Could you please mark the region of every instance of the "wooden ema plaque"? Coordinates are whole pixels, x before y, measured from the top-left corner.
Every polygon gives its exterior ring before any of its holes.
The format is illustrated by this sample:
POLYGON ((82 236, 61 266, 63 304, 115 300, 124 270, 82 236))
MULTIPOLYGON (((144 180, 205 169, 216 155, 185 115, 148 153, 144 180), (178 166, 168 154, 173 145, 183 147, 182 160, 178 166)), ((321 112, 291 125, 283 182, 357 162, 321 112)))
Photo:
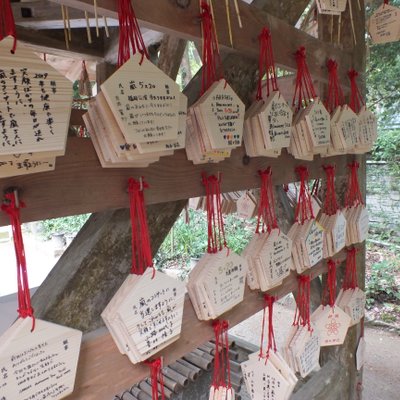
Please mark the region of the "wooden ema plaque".
POLYGON ((101 315, 120 352, 127 355, 133 364, 144 361, 179 338, 181 329, 184 303, 185 288, 183 283, 156 270, 153 278, 153 268, 148 268, 143 275, 130 274, 107 306, 101 315))
POLYGON ((242 195, 237 199, 236 204, 236 211, 238 216, 242 218, 249 219, 255 216, 256 211, 257 207, 257 201, 254 197, 249 191, 246 191, 242 193, 242 195))
POLYGON ((176 140, 179 127, 179 105, 180 91, 177 84, 148 60, 138 53, 133 56, 110 77, 101 86, 102 91, 125 138, 127 143, 144 143, 165 140, 176 140))
POLYGON ((281 285, 283 280, 289 275, 292 268, 292 259, 291 255, 292 247, 292 240, 278 229, 274 229, 269 233, 264 233, 256 234, 244 250, 242 256, 248 261, 247 281, 251 290, 256 290, 266 291, 274 287, 281 285))
POLYGON ((358 114, 359 126, 359 143, 356 149, 356 152, 364 153, 368 152, 372 149, 373 145, 377 138, 377 116, 365 107, 365 106, 364 105, 358 114))
POLYGON ((342 345, 344 343, 351 320, 350 316, 337 306, 332 307, 320 305, 314 312, 311 317, 311 320, 318 330, 320 337, 320 343, 321 347, 326 346, 342 345))
POLYGON ((281 355, 277 352, 271 352, 268 358, 260 357, 260 352, 249 355, 249 360, 241 364, 242 371, 247 390, 252 400, 288 400, 290 397, 297 382, 296 376, 281 355))
POLYGON ((252 104, 246 112, 245 116, 244 135, 244 141, 247 154, 253 157, 259 156, 278 157, 281 153, 282 148, 289 148, 292 126, 293 112, 287 103, 278 91, 276 91, 264 100, 258 100, 252 104))
POLYGON ((320 99, 318 97, 305 108, 298 111, 294 118, 293 123, 291 142, 290 141, 289 152, 296 158, 312 161, 315 154, 325 154, 328 150, 330 143, 330 126, 331 120, 328 112, 320 99))
POLYGON ((33 153, 27 154, 14 154, 10 156, 0 156, 0 178, 23 175, 31 173, 37 173, 42 172, 51 171, 55 169, 55 157, 46 157, 42 158, 38 157, 33 153))
POLYGON ((369 216, 367 208, 362 204, 356 206, 348 208, 344 211, 345 216, 347 221, 346 236, 346 246, 349 246, 353 244, 362 243, 368 236, 369 216))
POLYGON ((288 237, 293 241, 292 252, 292 257, 294 269, 296 269, 299 274, 303 273, 306 269, 310 268, 323 259, 324 229, 315 219, 305 221, 303 225, 296 222, 291 228, 288 233, 288 237))
POLYGON ((195 164, 199 164, 212 162, 214 163, 219 162, 228 157, 232 149, 240 146, 242 141, 245 106, 229 85, 223 79, 213 83, 210 87, 188 111, 187 125, 186 146, 187 157, 195 164))
POLYGON ((318 0, 316 1, 317 5, 319 14, 339 15, 343 12, 345 11, 347 4, 347 0, 318 0))
MULTIPOLYGON (((13 39, 7 38, 0 42, 0 56, 1 60, 0 75, 0 155, 9 155, 25 153, 47 152, 47 158, 64 154, 70 117, 72 100, 72 84, 20 42, 14 55, 10 53, 13 39)), ((33 172, 32 168, 27 171, 33 172)))
POLYGON ((244 104, 225 80, 220 80, 217 84, 212 86, 202 97, 198 105, 198 109, 202 117, 213 149, 220 149, 235 148, 240 146, 242 141, 243 128, 245 107, 244 104))
POLYGON ((400 9, 391 5, 387 4, 382 4, 374 13, 370 18, 368 22, 368 29, 372 39, 373 43, 378 44, 392 42, 400 40, 400 9))
POLYGON ((284 346, 284 358, 294 372, 298 372, 304 378, 315 369, 319 367, 320 343, 320 338, 319 333, 315 326, 312 323, 310 327, 298 325, 293 326, 284 346))
POLYGON ((346 230, 347 224, 346 219, 343 213, 339 209, 336 214, 332 215, 322 214, 321 215, 318 221, 319 223, 324 229, 323 257, 326 258, 332 257, 333 255, 337 253, 345 247, 346 241, 346 230))
POLYGON ((293 115, 293 112, 281 94, 277 90, 267 98, 260 110, 258 117, 260 120, 261 125, 266 148, 272 150, 277 150, 289 147, 293 115))
POLYGON ((17 320, 0 338, 0 400, 22 400, 51 399, 56 400, 64 398, 73 392, 82 335, 80 331, 72 329, 37 319, 35 329, 32 333, 32 318, 17 320))
POLYGON ((198 319, 203 320, 215 319, 238 304, 243 300, 245 285, 245 279, 247 268, 247 261, 227 248, 223 248, 220 252, 211 254, 206 253, 199 261, 190 273, 187 289, 198 319))
POLYGON ((353 289, 341 290, 336 301, 337 305, 348 314, 351 320, 349 325, 352 326, 358 324, 363 317, 365 313, 366 295, 364 291, 357 287, 358 288, 353 289))

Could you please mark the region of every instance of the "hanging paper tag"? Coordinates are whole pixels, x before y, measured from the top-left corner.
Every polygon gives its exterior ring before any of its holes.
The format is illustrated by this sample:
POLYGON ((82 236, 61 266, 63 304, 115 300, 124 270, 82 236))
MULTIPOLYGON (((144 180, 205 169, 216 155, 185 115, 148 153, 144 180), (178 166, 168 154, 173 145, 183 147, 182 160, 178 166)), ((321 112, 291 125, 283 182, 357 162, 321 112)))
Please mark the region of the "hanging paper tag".
POLYGON ((400 40, 400 9, 384 2, 374 13, 370 18, 368 22, 368 29, 372 39, 373 43, 379 44, 384 43, 392 42, 400 40))

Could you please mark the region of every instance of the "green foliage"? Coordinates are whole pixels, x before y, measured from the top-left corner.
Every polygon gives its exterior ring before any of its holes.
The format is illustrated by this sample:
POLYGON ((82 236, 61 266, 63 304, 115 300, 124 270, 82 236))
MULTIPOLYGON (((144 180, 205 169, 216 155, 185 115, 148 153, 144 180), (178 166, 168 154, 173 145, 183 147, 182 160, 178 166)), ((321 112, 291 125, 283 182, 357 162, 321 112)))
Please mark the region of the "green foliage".
POLYGON ((86 222, 90 215, 91 214, 83 214, 74 216, 58 218, 45 220, 41 221, 40 226, 40 232, 46 239, 50 239, 53 234, 60 234, 58 233, 67 234, 76 234, 82 227, 86 222))
MULTIPOLYGON (((185 213, 183 212, 176 222, 164 241, 154 259, 157 268, 162 269, 171 266, 176 266, 183 269, 184 273, 191 258, 199 258, 207 251, 207 221, 206 214, 202 211, 197 211, 188 209, 189 223, 187 224, 185 220, 185 213)), ((224 216, 225 226, 225 232, 228 246, 233 252, 241 253, 253 234, 255 229, 255 224, 254 220, 246 221, 248 220, 239 219, 235 214, 224 216)))
POLYGON ((398 260, 385 260, 383 261, 372 265, 370 275, 367 279, 366 291, 367 297, 367 304, 371 306, 376 301, 381 303, 384 302, 393 302, 400 303, 400 291, 396 279, 396 272, 398 273, 399 269, 398 260))
POLYGON ((388 164, 392 173, 400 175, 400 129, 395 130, 384 130, 380 132, 374 146, 372 153, 374 160, 379 161, 386 161, 388 164))
MULTIPOLYGON (((373 151, 372 155, 375 160, 381 160, 389 162, 394 169, 398 172, 400 168, 398 167, 400 144, 400 117, 398 111, 400 107, 400 41, 390 43, 375 45, 371 44, 367 66, 366 82, 367 92, 367 106, 378 115, 378 140, 373 151)), ((374 10, 382 4, 382 1, 370 3, 366 10, 369 17, 374 10)), ((400 0, 392 0, 390 5, 400 7, 400 0)))

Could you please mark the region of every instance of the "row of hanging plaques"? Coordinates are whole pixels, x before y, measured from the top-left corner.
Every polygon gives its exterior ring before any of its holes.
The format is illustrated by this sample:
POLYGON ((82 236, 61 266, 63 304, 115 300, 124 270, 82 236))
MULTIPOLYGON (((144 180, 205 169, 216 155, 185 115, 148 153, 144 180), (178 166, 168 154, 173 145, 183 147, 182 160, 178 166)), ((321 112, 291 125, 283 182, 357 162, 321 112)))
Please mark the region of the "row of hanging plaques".
MULTIPOLYGON (((325 109, 323 125, 318 127, 313 123, 319 107, 324 107, 317 98, 305 111, 303 116, 297 115, 292 128, 292 111, 278 91, 263 100, 254 104, 245 114, 244 105, 224 79, 218 80, 187 111, 187 99, 176 83, 140 54, 135 54, 101 86, 101 92, 91 100, 88 112, 84 118, 102 167, 145 167, 165 156, 172 155, 174 150, 185 148, 189 159, 195 163, 219 162, 230 156, 231 150, 242 145, 243 133, 247 153, 251 156, 259 155, 277 157, 285 147, 297 158, 312 159, 314 154, 328 155, 369 151, 376 136, 376 118, 365 108, 359 113, 356 134, 350 141, 342 140, 340 133, 345 125, 344 114, 349 110, 337 111, 331 120, 325 109), (312 131, 324 129, 325 143, 313 143, 312 131), (298 128, 303 120, 301 141, 292 131, 298 128), (326 146, 331 134, 334 147, 326 146)), ((36 55, 21 44, 14 56, 9 53, 11 38, 0 41, 0 55, 3 61, 0 71, 0 124, 2 143, 0 150, 0 177, 48 171, 55 169, 55 157, 64 155, 72 100, 72 89, 70 83, 36 55)))

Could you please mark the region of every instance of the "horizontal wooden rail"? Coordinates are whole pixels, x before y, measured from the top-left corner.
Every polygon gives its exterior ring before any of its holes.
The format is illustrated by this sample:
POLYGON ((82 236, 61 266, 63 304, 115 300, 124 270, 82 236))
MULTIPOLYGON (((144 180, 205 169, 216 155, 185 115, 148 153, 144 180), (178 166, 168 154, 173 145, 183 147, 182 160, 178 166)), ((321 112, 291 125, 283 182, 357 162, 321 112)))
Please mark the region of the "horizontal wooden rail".
MULTIPOLYGON (((147 376, 149 372, 148 366, 142 364, 132 365, 126 356, 120 354, 110 335, 105 329, 87 335, 82 345, 74 393, 66 399, 73 400, 103 400, 112 399, 114 395, 121 392, 147 376)), ((179 340, 169 346, 158 354, 164 358, 164 365, 168 365, 213 337, 213 330, 211 322, 198 320, 187 295, 184 309, 182 330, 179 340)), ((257 291, 252 291, 246 286, 244 301, 225 314, 221 318, 228 320, 231 328, 262 309, 264 304, 262 295, 257 291)), ((297 274, 293 272, 290 276, 285 279, 282 285, 268 292, 276 297, 281 298, 297 289, 297 274)), ((327 271, 326 261, 322 261, 307 272, 314 279, 327 271)), ((345 258, 345 250, 333 257, 341 263, 345 258)))
MULTIPOLYGON (((345 52, 330 44, 321 41, 277 18, 239 0, 239 4, 243 28, 239 27, 236 17, 232 19, 233 47, 231 47, 227 22, 225 1, 213 1, 219 43, 222 49, 238 52, 249 57, 258 58, 258 36, 263 26, 268 26, 272 31, 274 56, 277 64, 287 69, 296 70, 296 64, 293 54, 301 46, 305 46, 307 50, 309 66, 311 74, 315 79, 327 81, 327 71, 324 64, 328 58, 340 59, 340 76, 342 84, 346 85, 349 82, 345 72, 352 67, 359 69, 359 60, 355 60, 350 52, 345 52)), ((149 1, 133 0, 133 5, 137 17, 140 21, 141 25, 147 28, 191 40, 197 40, 201 39, 199 1, 190 1, 187 7, 179 6, 177 1, 153 0, 149 1)), ((98 14, 117 19, 117 3, 113 0, 97 0, 98 14)), ((70 7, 88 11, 93 13, 93 0, 50 0, 70 7)))
MULTIPOLYGON (((55 171, 0 179, 0 192, 14 186, 19 188, 21 198, 27 203, 21 214, 22 221, 26 222, 45 219, 128 207, 128 199, 126 191, 128 178, 143 176, 150 186, 145 195, 147 204, 152 204, 185 199, 204 195, 204 188, 201 183, 201 172, 222 173, 222 191, 227 192, 259 187, 260 180, 257 171, 271 166, 273 173, 273 183, 277 185, 296 181, 295 166, 302 164, 308 166, 311 178, 323 177, 324 173, 321 167, 328 162, 337 164, 337 176, 346 174, 346 165, 355 158, 352 154, 322 159, 318 156, 311 163, 297 160, 285 153, 277 159, 261 157, 248 159, 242 147, 234 150, 230 158, 218 164, 194 165, 188 161, 184 150, 176 151, 173 156, 162 157, 159 162, 142 169, 120 168, 102 169, 90 139, 68 137, 66 156, 57 158, 55 171)), ((5 215, 0 213, 0 226, 9 224, 5 215)))

